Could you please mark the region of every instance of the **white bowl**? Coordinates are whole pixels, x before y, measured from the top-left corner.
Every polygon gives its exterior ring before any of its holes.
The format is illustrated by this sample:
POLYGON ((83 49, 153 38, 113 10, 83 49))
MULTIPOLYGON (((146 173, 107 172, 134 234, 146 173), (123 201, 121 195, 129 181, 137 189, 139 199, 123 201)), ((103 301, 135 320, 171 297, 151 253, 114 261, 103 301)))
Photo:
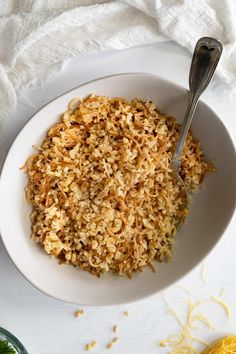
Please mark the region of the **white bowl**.
POLYGON ((200 140, 202 148, 207 158, 215 163, 216 172, 207 176, 198 193, 193 196, 191 206, 190 214, 177 236, 174 252, 174 256, 171 262, 158 265, 158 272, 154 273, 148 269, 141 273, 135 274, 132 280, 108 274, 99 279, 86 272, 68 265, 59 265, 57 261, 49 256, 30 239, 30 224, 29 217, 30 209, 25 200, 24 189, 26 182, 26 176, 19 169, 24 163, 29 155, 33 153, 32 145, 37 145, 41 143, 48 129, 58 120, 60 113, 66 110, 69 100, 76 96, 83 97, 91 93, 110 96, 121 96, 129 98, 139 97, 145 99, 151 99, 158 105, 161 111, 174 116, 181 122, 186 107, 187 99, 186 89, 153 75, 137 73, 105 77, 85 84, 55 99, 38 111, 17 136, 7 156, 2 172, 0 183, 0 226, 2 238, 8 253, 12 260, 23 275, 36 287, 52 297, 77 304, 96 305, 107 305, 125 303, 140 299, 153 294, 172 284, 190 271, 212 250, 223 234, 234 212, 236 196, 236 168, 235 149, 226 128, 214 112, 204 103, 200 102, 196 111, 192 127, 194 136, 200 140))

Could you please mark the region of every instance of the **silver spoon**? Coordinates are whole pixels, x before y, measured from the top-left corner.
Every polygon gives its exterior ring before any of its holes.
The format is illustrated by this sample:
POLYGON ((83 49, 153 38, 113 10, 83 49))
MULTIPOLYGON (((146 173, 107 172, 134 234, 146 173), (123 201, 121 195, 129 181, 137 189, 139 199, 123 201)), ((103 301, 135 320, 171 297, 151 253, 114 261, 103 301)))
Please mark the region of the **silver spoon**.
MULTIPOLYGON (((187 188, 180 175, 181 157, 186 139, 193 117, 197 104, 201 95, 208 86, 213 76, 222 53, 223 49, 222 44, 216 39, 208 37, 201 37, 196 44, 192 59, 189 77, 189 97, 188 104, 182 125, 177 145, 170 166, 176 179, 178 180, 182 197, 187 202, 182 206, 183 210, 187 208, 189 200, 187 188)), ((184 217, 183 217, 178 221, 181 223, 184 217)))

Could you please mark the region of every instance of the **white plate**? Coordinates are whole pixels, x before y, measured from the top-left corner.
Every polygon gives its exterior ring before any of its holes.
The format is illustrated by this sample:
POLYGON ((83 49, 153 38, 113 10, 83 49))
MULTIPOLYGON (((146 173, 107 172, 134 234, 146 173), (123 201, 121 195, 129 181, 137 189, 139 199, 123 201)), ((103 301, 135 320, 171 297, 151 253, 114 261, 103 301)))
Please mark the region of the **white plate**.
POLYGON ((193 197, 190 214, 185 224, 178 234, 175 247, 173 260, 167 264, 158 265, 158 272, 154 273, 148 269, 144 272, 136 274, 131 280, 107 274, 99 279, 84 271, 76 269, 69 265, 59 265, 57 261, 49 256, 30 239, 30 226, 29 217, 30 209, 26 203, 24 195, 24 188, 26 184, 26 178, 23 172, 19 169, 33 152, 32 145, 40 145, 47 131, 58 119, 61 113, 66 110, 69 100, 76 96, 83 97, 91 93, 110 96, 122 96, 128 98, 138 97, 153 100, 159 107, 161 111, 174 116, 181 122, 182 117, 186 107, 187 94, 185 89, 170 82, 149 74, 133 73, 110 76, 87 83, 55 99, 45 106, 29 121, 16 138, 9 152, 3 168, 0 183, 0 226, 2 238, 8 253, 14 263, 20 271, 32 284, 45 293, 58 299, 78 304, 95 305, 107 305, 125 303, 140 299, 155 293, 170 285, 189 272, 210 252, 222 235, 234 212, 236 195, 236 166, 234 146, 223 124, 214 112, 205 104, 200 102, 196 111, 192 127, 194 134, 200 141, 207 158, 213 161, 217 172, 208 176, 202 186, 201 190, 193 197))

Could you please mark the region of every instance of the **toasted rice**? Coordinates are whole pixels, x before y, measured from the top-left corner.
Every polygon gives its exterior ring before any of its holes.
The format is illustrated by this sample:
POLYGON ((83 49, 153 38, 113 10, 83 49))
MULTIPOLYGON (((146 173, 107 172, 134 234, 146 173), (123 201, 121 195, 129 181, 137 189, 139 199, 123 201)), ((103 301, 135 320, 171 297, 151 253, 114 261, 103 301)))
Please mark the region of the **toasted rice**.
MULTIPOLYGON (((31 219, 32 225, 32 238, 44 248, 47 253, 63 262, 70 263, 98 276, 105 272, 111 271, 119 274, 131 276, 134 271, 142 271, 144 266, 151 265, 154 258, 163 263, 171 258, 177 225, 187 214, 184 199, 180 192, 180 186, 171 173, 170 162, 179 136, 180 126, 174 118, 161 113, 151 101, 143 101, 136 99, 129 101, 122 98, 111 98, 100 96, 90 96, 82 100, 76 99, 70 102, 68 110, 62 115, 60 122, 52 127, 37 152, 28 159, 24 167, 28 177, 26 192, 27 201, 32 207, 31 219)), ((195 191, 206 173, 212 169, 211 164, 205 161, 199 144, 189 132, 182 157, 181 174, 189 191, 195 191)))

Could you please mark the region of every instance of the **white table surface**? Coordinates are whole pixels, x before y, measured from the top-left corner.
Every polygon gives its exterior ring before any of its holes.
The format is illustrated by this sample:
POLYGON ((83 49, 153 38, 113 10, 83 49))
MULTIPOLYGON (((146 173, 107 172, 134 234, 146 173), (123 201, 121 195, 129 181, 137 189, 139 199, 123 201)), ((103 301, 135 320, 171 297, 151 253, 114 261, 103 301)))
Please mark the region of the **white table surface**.
MULTIPOLYGON (((8 257, 0 240, 0 326, 5 327, 12 332, 24 343, 30 354, 66 354, 83 353, 85 344, 93 339, 97 340, 98 344, 92 353, 102 354, 108 352, 105 346, 113 338, 112 327, 115 323, 119 325, 119 342, 112 348, 111 353, 147 354, 168 353, 167 349, 159 347, 158 340, 163 339, 177 330, 179 325, 168 311, 163 300, 163 294, 158 294, 144 301, 125 306, 103 307, 83 307, 85 315, 79 319, 73 316, 74 311, 80 307, 54 300, 41 293, 25 280, 16 269, 8 257), (126 317, 122 314, 125 309, 130 309, 130 316, 126 317)), ((9 147, 18 131, 41 106, 53 98, 74 87, 89 80, 115 73, 137 71, 153 73, 157 74, 187 87, 190 56, 188 52, 172 43, 162 43, 130 49, 124 51, 99 54, 73 59, 65 67, 63 71, 42 87, 33 88, 20 98, 14 122, 9 127, 7 134, 7 147, 9 147)), ((230 306, 233 314, 236 314, 236 218, 235 215, 221 241, 205 261, 206 283, 201 280, 201 265, 178 283, 190 289, 194 300, 205 299, 212 295, 218 296, 223 286, 225 290, 224 299, 230 306)), ((236 99, 215 79, 215 85, 211 86, 203 98, 220 116, 229 130, 236 145, 236 99)), ((206 340, 212 340, 226 334, 236 333, 236 322, 233 317, 228 319, 222 309, 215 304, 202 305, 202 311, 215 323, 216 331, 211 333, 203 325, 199 331, 199 336, 206 340)), ((165 291, 165 295, 183 317, 186 313, 187 306, 185 302, 188 297, 187 293, 175 285, 165 291)))

